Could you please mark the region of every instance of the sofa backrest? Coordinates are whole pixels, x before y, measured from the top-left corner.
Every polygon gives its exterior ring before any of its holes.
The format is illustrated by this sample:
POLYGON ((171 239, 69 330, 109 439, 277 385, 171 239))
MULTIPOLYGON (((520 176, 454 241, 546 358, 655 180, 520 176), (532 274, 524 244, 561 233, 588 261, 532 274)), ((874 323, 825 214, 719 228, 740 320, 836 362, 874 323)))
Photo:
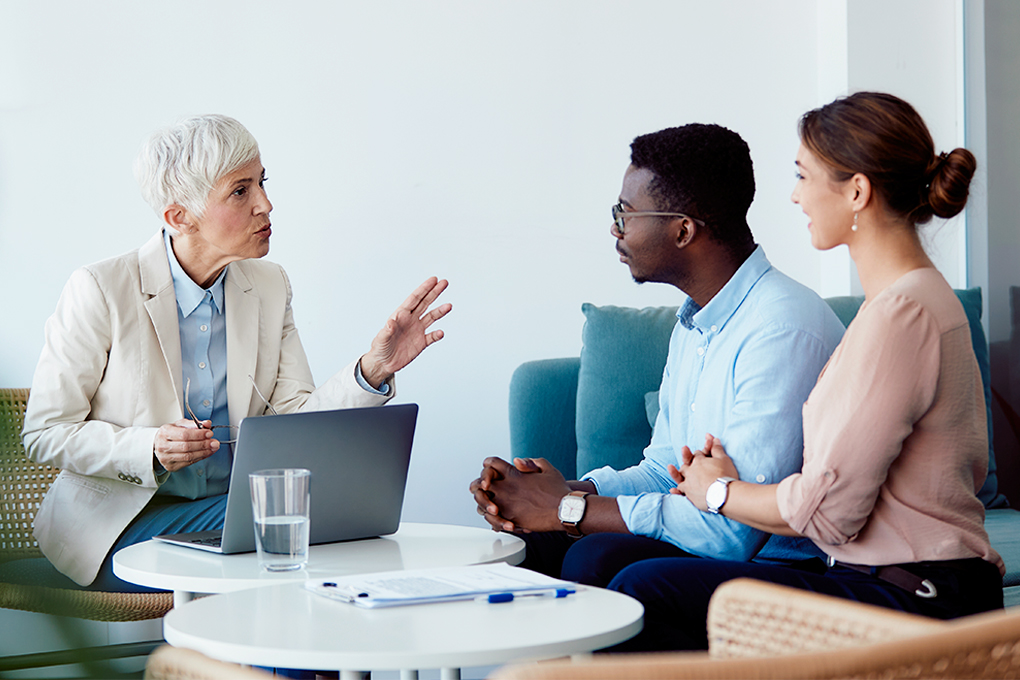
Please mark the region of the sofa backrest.
MULTIPOLYGON (((659 307, 639 309, 608 306, 600 307, 586 303, 581 307, 586 318, 577 384, 575 432, 577 447, 576 475, 607 465, 620 469, 638 463, 651 435, 651 428, 658 410, 657 395, 668 350, 669 337, 676 322, 676 307, 659 307)), ((1004 507, 1006 499, 998 493, 995 460, 992 446, 991 387, 988 348, 980 320, 982 307, 981 289, 956 290, 968 317, 975 352, 981 372, 988 410, 989 452, 989 474, 978 496, 987 507, 1004 507)), ((852 320, 863 302, 861 297, 828 297, 827 302, 846 326, 852 320)))

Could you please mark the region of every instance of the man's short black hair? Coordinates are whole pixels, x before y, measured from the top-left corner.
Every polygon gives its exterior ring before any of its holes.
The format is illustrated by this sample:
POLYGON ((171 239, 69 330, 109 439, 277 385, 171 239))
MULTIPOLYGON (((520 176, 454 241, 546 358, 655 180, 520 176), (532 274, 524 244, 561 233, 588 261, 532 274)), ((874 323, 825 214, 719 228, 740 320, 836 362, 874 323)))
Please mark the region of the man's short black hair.
POLYGON ((727 246, 734 253, 747 253, 755 243, 745 218, 755 192, 753 168, 748 145, 737 133, 716 124, 690 124, 640 136, 631 143, 631 162, 633 166, 650 170, 655 176, 648 189, 660 204, 656 207, 662 211, 683 213, 706 222, 713 239, 727 246))

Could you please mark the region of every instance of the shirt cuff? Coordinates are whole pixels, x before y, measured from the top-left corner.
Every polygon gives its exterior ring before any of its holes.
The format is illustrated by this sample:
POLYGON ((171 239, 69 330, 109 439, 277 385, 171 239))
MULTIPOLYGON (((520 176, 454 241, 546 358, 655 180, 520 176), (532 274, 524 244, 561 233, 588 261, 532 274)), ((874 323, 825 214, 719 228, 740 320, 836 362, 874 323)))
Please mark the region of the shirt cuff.
POLYGON ((619 479, 619 472, 608 466, 603 467, 592 471, 584 475, 580 481, 589 481, 593 483, 601 496, 618 496, 626 492, 625 486, 619 479))
POLYGON ((355 377, 358 384, 361 388, 370 393, 382 396, 387 396, 390 391, 390 386, 388 382, 384 382, 378 390, 373 387, 367 382, 363 376, 360 365, 360 361, 358 361, 355 366, 355 377))
POLYGON ((170 476, 170 472, 166 470, 154 453, 153 454, 153 469, 154 477, 158 485, 162 485, 170 476))

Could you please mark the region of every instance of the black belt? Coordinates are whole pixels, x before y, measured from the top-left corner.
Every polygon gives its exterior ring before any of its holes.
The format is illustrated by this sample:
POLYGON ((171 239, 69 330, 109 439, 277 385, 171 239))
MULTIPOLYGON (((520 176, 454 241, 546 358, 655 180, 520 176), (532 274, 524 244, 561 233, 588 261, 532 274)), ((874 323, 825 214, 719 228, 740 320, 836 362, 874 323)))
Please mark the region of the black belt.
POLYGON ((935 585, 929 580, 912 573, 901 567, 890 565, 874 567, 840 562, 829 556, 827 560, 828 567, 839 566, 874 576, 877 578, 897 586, 922 598, 931 599, 936 598, 938 594, 935 585))

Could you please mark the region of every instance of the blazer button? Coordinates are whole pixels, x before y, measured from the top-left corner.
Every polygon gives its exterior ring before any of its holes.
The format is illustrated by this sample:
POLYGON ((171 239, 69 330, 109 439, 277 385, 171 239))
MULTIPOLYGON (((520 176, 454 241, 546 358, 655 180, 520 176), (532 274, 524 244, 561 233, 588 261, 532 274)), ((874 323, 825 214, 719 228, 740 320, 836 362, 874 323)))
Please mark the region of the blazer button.
POLYGON ((118 478, 123 481, 126 481, 126 476, 123 474, 125 473, 118 473, 118 478))

